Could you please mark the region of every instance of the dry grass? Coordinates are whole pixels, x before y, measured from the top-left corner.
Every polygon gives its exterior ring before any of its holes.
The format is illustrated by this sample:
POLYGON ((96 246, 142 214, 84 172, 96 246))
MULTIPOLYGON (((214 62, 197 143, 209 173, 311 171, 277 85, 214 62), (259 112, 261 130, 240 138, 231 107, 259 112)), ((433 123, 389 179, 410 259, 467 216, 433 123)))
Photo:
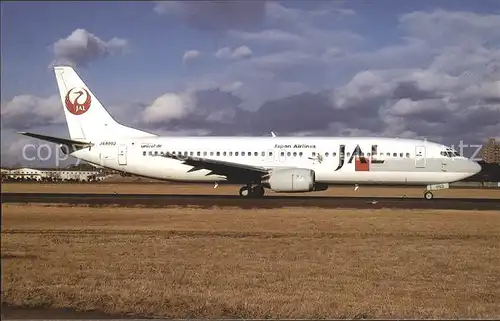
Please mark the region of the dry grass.
MULTIPOLYGON (((51 193, 109 193, 130 194, 195 194, 218 195, 237 195, 240 186, 232 185, 222 185, 215 189, 210 184, 186 184, 156 183, 130 184, 109 183, 87 184, 43 184, 33 183, 29 184, 9 183, 0 185, 2 192, 51 193)), ((326 191, 309 193, 291 194, 281 193, 278 195, 303 196, 355 196, 378 197, 401 197, 405 195, 408 197, 422 197, 425 187, 385 187, 361 186, 359 190, 355 192, 352 186, 338 186, 336 187, 331 187, 326 191)), ((451 189, 438 191, 434 191, 435 197, 444 198, 448 197, 455 198, 495 198, 500 199, 500 189, 469 189, 451 189)), ((271 195, 276 194, 271 191, 267 190, 267 195, 271 195)))
POLYGON ((440 318, 492 318, 500 316, 500 212, 423 211, 411 210, 334 210, 312 209, 244 210, 227 208, 214 210, 59 207, 3 204, 2 247, 2 301, 16 305, 66 307, 87 310, 95 309, 112 313, 187 318, 241 317, 248 318, 351 318, 355 317, 440 318))

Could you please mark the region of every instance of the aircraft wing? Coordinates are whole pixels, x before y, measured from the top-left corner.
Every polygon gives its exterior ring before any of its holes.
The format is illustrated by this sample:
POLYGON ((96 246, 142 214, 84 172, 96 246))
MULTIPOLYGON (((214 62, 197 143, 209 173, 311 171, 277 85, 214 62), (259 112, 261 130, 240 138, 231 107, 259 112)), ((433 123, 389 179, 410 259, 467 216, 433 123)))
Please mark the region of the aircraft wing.
POLYGON ((247 165, 230 162, 211 159, 192 156, 175 155, 171 154, 166 154, 164 155, 158 155, 158 156, 167 158, 180 160, 184 164, 192 166, 192 168, 187 172, 191 172, 204 169, 210 171, 207 175, 219 175, 227 177, 228 181, 241 182, 260 182, 263 175, 269 174, 269 170, 263 167, 247 165))

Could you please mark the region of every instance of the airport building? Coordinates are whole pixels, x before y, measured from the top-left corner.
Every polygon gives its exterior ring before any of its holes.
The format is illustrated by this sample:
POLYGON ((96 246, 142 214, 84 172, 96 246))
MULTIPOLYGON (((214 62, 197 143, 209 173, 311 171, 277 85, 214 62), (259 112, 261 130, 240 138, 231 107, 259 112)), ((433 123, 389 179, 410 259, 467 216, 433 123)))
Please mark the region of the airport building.
POLYGON ((488 142, 482 149, 482 159, 487 163, 500 163, 500 143, 495 142, 495 139, 491 138, 488 142))
POLYGON ((103 180, 106 176, 102 172, 98 171, 74 170, 60 169, 62 170, 52 169, 17 168, 19 169, 2 169, 1 174, 3 180, 15 180, 22 181, 26 180, 35 181, 75 181, 86 182, 103 180))

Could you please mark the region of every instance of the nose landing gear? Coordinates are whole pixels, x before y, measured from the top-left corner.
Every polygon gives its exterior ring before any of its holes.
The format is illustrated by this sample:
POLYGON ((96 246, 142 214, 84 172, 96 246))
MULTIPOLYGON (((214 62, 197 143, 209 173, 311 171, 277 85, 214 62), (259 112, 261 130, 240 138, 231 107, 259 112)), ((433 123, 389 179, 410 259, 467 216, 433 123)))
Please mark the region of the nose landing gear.
POLYGON ((429 200, 433 199, 434 196, 432 192, 430 191, 426 191, 424 194, 424 198, 427 200, 429 200))
POLYGON ((432 200, 434 197, 433 193, 431 191, 447 189, 449 188, 449 183, 444 183, 442 184, 437 184, 427 185, 427 188, 425 192, 424 193, 424 199, 428 200, 432 200))
POLYGON ((240 196, 247 197, 263 197, 265 193, 265 190, 263 186, 262 185, 250 186, 252 185, 248 185, 240 188, 239 193, 240 196))

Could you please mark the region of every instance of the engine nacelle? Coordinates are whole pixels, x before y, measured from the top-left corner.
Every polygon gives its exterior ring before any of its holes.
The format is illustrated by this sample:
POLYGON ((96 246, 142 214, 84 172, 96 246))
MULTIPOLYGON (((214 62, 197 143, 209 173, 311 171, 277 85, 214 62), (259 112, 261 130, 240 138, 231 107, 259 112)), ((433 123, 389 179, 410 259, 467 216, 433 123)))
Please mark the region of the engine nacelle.
POLYGON ((269 178, 266 183, 270 189, 276 192, 306 192, 313 191, 315 187, 315 171, 308 169, 302 169, 279 169, 272 171, 269 178))

